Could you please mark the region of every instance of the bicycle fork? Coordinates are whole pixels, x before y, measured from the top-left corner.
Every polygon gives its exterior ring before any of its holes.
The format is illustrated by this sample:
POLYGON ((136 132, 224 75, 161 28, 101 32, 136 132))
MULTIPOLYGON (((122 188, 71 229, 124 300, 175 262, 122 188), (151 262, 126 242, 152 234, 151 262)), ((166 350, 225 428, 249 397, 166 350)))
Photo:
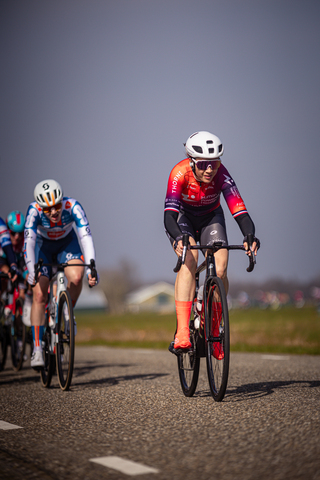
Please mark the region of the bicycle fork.
POLYGON ((50 305, 49 318, 49 327, 51 330, 51 334, 50 353, 55 354, 56 352, 56 347, 59 341, 59 335, 58 331, 59 331, 58 325, 59 315, 59 301, 60 295, 62 291, 66 290, 64 271, 58 271, 56 280, 57 284, 57 290, 54 296, 52 291, 51 296, 52 294, 51 300, 49 304, 50 305))

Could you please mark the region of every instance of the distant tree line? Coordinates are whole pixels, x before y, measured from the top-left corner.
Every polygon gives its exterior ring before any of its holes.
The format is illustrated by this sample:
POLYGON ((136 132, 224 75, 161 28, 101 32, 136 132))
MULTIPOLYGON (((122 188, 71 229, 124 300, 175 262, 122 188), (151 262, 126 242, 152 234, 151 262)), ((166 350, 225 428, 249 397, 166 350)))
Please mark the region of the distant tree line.
POLYGON ((267 291, 274 291, 288 294, 292 299, 297 291, 301 291, 306 299, 312 297, 312 291, 314 287, 320 288, 320 275, 314 279, 307 282, 303 282, 292 280, 285 280, 277 278, 270 279, 266 281, 262 282, 245 282, 233 281, 230 278, 230 283, 229 294, 233 297, 237 297, 241 291, 245 291, 249 296, 253 296, 258 290, 267 291))
POLYGON ((99 286, 101 287, 106 296, 108 301, 109 311, 112 313, 122 313, 124 310, 126 297, 128 293, 140 287, 142 284, 137 267, 130 260, 122 259, 119 262, 117 267, 99 270, 100 280, 99 286))
MULTIPOLYGON (((116 267, 99 270, 100 280, 100 286, 107 297, 110 313, 122 313, 125 309, 125 303, 127 295, 147 283, 142 281, 138 267, 130 260, 123 258, 116 267)), ((301 282, 293 280, 287 280, 276 278, 261 282, 251 282, 235 281, 230 278, 230 284, 229 293, 231 297, 236 298, 241 292, 245 291, 250 297, 254 297, 257 291, 274 291, 288 294, 293 299, 296 292, 301 291, 305 299, 311 298, 314 287, 320 288, 320 275, 313 280, 306 282, 301 282)), ((173 283, 172 280, 167 283, 173 283)))

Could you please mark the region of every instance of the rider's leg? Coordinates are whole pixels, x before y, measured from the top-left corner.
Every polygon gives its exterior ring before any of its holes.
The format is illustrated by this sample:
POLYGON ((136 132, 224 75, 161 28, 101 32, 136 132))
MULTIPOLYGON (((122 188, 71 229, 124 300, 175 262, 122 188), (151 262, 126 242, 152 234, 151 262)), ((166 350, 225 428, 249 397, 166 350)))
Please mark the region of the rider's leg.
POLYGON ((70 294, 71 299, 74 307, 82 290, 82 282, 84 274, 84 267, 75 266, 73 268, 71 264, 77 264, 84 263, 79 259, 69 260, 68 264, 70 267, 65 268, 65 274, 67 278, 68 282, 68 286, 67 288, 70 294))
POLYGON ((42 354, 42 345, 41 343, 43 335, 45 322, 45 305, 46 305, 49 282, 48 277, 41 275, 38 282, 33 289, 33 300, 31 310, 31 325, 34 345, 33 346, 33 353, 31 359, 31 367, 43 367, 44 365, 42 354))
MULTIPOLYGON (((175 297, 177 320, 177 332, 175 338, 175 348, 187 348, 191 346, 189 335, 189 322, 193 299, 194 299, 195 285, 195 272, 197 267, 198 253, 196 250, 188 250, 187 253, 185 263, 178 272, 175 284, 175 297)), ((195 245, 194 239, 190 237, 190 244, 195 245)))
POLYGON ((222 281, 223 282, 226 294, 228 294, 229 284, 227 275, 228 259, 228 250, 224 249, 220 249, 214 254, 215 258, 216 269, 217 275, 222 281))
POLYGON ((49 284, 49 280, 47 276, 41 275, 39 280, 33 288, 33 301, 31 311, 31 326, 44 326, 45 322, 45 307, 47 299, 48 290, 49 284))

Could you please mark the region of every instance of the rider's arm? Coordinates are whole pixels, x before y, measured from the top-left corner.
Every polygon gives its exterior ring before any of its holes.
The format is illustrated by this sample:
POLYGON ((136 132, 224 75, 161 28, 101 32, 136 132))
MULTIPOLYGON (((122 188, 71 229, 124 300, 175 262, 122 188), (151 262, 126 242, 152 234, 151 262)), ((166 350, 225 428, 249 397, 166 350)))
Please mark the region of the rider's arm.
POLYGON ((165 200, 164 219, 164 225, 167 232, 170 236, 176 240, 182 238, 182 233, 178 224, 177 220, 179 215, 180 209, 182 190, 184 179, 184 167, 182 167, 182 162, 181 162, 175 166, 170 173, 167 188, 166 196, 165 200))
MULTIPOLYGON (((85 213, 80 203, 76 201, 72 209, 72 213, 73 217, 81 244, 82 249, 84 257, 85 263, 90 264, 91 259, 95 260, 95 252, 93 240, 91 232, 90 226, 85 213)), ((87 278, 91 271, 87 266, 87 278)))
POLYGON ((40 222, 40 218, 39 213, 35 205, 31 204, 28 209, 26 217, 24 236, 24 244, 25 242, 24 250, 24 254, 25 264, 28 270, 28 282, 31 286, 34 284, 35 276, 34 268, 35 264, 35 249, 37 234, 37 227, 40 222))
POLYGON ((176 240, 176 239, 180 239, 181 236, 182 238, 182 233, 177 221, 179 213, 175 211, 167 210, 166 210, 164 214, 164 223, 166 231, 170 234, 170 236, 176 240))
POLYGON ((255 226, 249 214, 247 213, 243 213, 243 214, 236 216, 235 219, 238 224, 243 235, 245 237, 249 234, 255 234, 255 226))
POLYGON ((13 265, 17 266, 16 264, 16 260, 12 245, 11 243, 4 246, 2 246, 2 250, 3 250, 6 256, 8 263, 11 267, 13 265))
MULTIPOLYGON (((255 235, 255 227, 253 222, 250 216, 247 211, 245 204, 235 183, 233 179, 225 167, 221 165, 220 175, 220 179, 223 179, 221 187, 223 194, 229 209, 231 213, 237 222, 244 236, 244 243, 246 248, 248 247, 246 238, 249 233, 255 235)), ((256 254, 258 248, 260 244, 259 240, 254 237, 254 241, 253 246, 256 254)))
POLYGON ((35 273, 34 269, 35 265, 35 252, 36 238, 37 236, 35 232, 31 229, 26 229, 25 232, 25 244, 24 257, 26 266, 28 271, 28 275, 27 280, 30 285, 34 284, 35 277, 35 273))

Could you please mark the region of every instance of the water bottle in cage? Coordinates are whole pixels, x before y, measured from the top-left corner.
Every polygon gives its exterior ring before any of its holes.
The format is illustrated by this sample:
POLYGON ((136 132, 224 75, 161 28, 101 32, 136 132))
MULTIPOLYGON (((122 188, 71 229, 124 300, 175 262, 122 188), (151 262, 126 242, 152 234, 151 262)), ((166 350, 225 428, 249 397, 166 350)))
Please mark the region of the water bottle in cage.
POLYGON ((196 329, 199 329, 200 325, 201 316, 203 297, 203 285, 201 285, 198 290, 197 299, 197 300, 195 303, 194 320, 194 324, 196 329))

